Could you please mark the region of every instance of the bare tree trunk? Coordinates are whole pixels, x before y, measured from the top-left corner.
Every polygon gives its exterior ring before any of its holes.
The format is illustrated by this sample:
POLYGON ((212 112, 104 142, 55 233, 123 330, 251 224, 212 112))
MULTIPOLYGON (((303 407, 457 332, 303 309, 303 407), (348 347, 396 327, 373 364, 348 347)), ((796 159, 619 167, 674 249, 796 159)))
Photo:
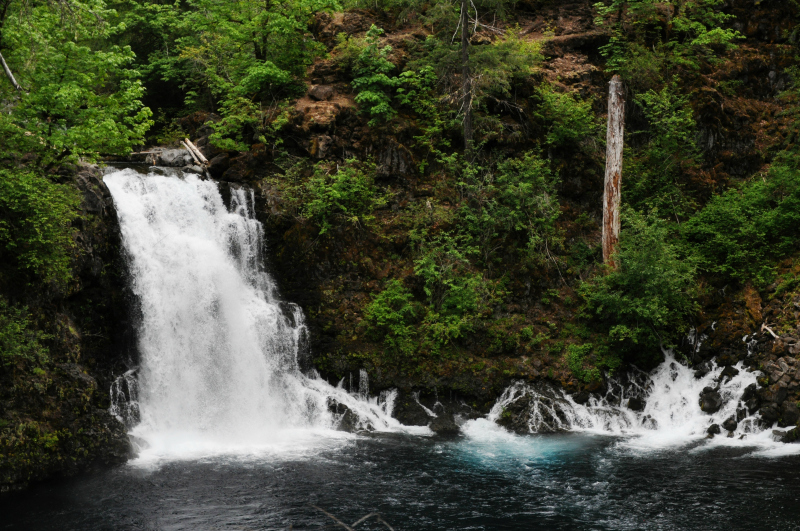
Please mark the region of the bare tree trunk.
POLYGON ((472 117, 472 87, 469 64, 469 36, 468 25, 469 21, 468 12, 469 0, 461 0, 461 49, 462 71, 462 88, 464 95, 464 119, 463 123, 465 147, 465 159, 472 162, 473 156, 473 140, 472 117))
POLYGON ((615 269, 617 265, 614 256, 617 251, 619 238, 620 224, 621 181, 624 127, 624 103, 622 82, 619 76, 615 74, 610 83, 608 106, 607 147, 604 193, 602 242, 604 263, 615 269))
POLYGON ((1 53, 0 54, 0 63, 1 63, 6 75, 9 79, 14 87, 18 91, 22 91, 22 88, 17 82, 1 53))

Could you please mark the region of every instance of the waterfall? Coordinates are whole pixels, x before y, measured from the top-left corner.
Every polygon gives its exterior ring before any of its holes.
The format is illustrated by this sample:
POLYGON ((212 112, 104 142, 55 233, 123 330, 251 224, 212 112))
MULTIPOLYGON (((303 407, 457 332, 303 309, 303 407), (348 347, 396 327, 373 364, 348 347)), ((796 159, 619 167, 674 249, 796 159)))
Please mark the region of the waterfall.
POLYGON ((393 398, 389 392, 380 401, 366 397, 366 375, 362 376, 362 389, 354 395, 315 376, 302 374, 297 360, 309 346, 303 312, 297 305, 281 301, 273 281, 263 266, 263 227, 255 218, 253 192, 243 188, 231 189, 230 209, 224 205, 217 183, 190 176, 143 175, 128 169, 107 174, 104 179, 112 194, 120 222, 123 244, 129 260, 132 288, 141 305, 141 321, 138 332, 140 367, 118 378, 112 389, 112 412, 133 428, 131 433, 149 444, 160 444, 169 453, 170 441, 210 442, 222 448, 265 444, 294 430, 329 430, 336 427, 347 409, 359 419, 354 424, 373 429, 399 429, 399 423, 390 417, 393 398))
POLYGON ((619 436, 625 436, 625 445, 635 448, 659 448, 676 446, 707 438, 713 425, 720 427, 713 438, 714 444, 774 446, 771 429, 763 429, 759 416, 746 405, 746 389, 757 381, 758 371, 747 371, 742 362, 728 368, 711 364, 707 373, 701 376, 677 360, 667 351, 665 361, 650 374, 634 370, 620 378, 610 378, 604 395, 591 397, 579 404, 573 397, 550 385, 517 382, 507 388, 491 410, 488 419, 522 433, 545 433, 572 431, 619 436), (716 396, 718 409, 712 407, 704 412, 699 402, 706 392, 716 396))

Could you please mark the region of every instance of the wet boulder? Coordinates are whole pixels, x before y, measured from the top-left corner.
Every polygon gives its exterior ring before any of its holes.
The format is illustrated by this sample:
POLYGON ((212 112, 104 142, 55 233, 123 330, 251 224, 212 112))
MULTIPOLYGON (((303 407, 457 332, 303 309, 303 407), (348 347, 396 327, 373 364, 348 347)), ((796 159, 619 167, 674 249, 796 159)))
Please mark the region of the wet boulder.
POLYGON ((221 178, 224 172, 229 168, 230 164, 230 156, 226 153, 221 153, 210 160, 208 166, 208 170, 212 177, 217 179, 221 178))
POLYGON ((734 367, 729 365, 724 368, 719 377, 719 381, 723 381, 727 382, 739 374, 740 371, 734 367))
POLYGON ((187 150, 183 149, 168 149, 162 151, 159 156, 159 164, 164 166, 173 167, 182 167, 193 163, 193 159, 187 150))
POLYGON ((641 397, 631 397, 628 402, 628 408, 634 411, 640 412, 644 410, 646 403, 641 397))
POLYGON ((777 405, 769 403, 760 408, 759 412, 763 420, 770 424, 774 423, 779 419, 780 415, 780 411, 777 405))
POLYGON ((722 425, 723 428, 728 431, 731 432, 735 431, 738 425, 738 421, 735 417, 731 416, 724 421, 722 425))
POLYGON ((779 430, 772 430, 772 439, 778 442, 789 443, 800 443, 800 429, 796 428, 787 431, 779 430))
POLYGON ((707 433, 710 439, 713 436, 721 433, 721 429, 719 425, 715 423, 710 426, 707 430, 707 433))
POLYGON ((446 435, 450 436, 459 434, 460 430, 453 416, 448 414, 440 414, 430 422, 429 427, 432 431, 438 435, 446 435))
POLYGON ((723 400, 718 390, 706 387, 701 394, 699 403, 702 411, 711 414, 715 413, 723 406, 723 400))
POLYGON ((699 379, 707 375, 711 371, 711 367, 710 362, 706 361, 697 366, 694 374, 695 378, 699 379))
POLYGON ((797 405, 789 401, 785 401, 780 408, 779 426, 784 427, 793 426, 797 424, 800 419, 800 411, 797 406, 797 405))

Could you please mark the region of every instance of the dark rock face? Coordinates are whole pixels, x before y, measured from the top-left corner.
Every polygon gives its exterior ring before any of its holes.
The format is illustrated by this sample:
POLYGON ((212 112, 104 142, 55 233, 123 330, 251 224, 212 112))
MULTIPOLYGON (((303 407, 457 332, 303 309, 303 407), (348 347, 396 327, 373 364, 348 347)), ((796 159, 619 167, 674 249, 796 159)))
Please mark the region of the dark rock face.
POLYGON ((226 153, 221 153, 210 160, 208 166, 208 170, 212 177, 217 178, 221 178, 224 172, 229 168, 230 164, 230 156, 226 153))
POLYGON ((646 403, 642 398, 638 397, 634 397, 628 400, 628 408, 634 411, 643 411, 646 405, 646 403))
POLYGON ((367 431, 374 429, 372 425, 361 426, 358 416, 347 406, 333 399, 328 398, 328 410, 333 413, 336 421, 336 430, 353 433, 364 430, 367 431))
MULTIPOLYGON (((114 378, 136 361, 132 321, 135 317, 135 303, 125 284, 125 267, 120 247, 119 227, 110 194, 97 167, 83 165, 76 168, 70 177, 82 196, 82 216, 76 223, 76 254, 73 267, 74 288, 69 294, 46 292, 26 301, 24 292, 16 294, 17 298, 46 317, 52 339, 48 344, 50 360, 42 364, 37 374, 22 366, 0 367, 0 421, 0 464, 0 492, 23 488, 32 482, 126 462, 132 451, 123 424, 109 413, 109 388, 114 378)), ((6 294, 11 288, 0 281, 0 293, 6 294)))
POLYGON ((712 437, 717 434, 721 434, 721 429, 719 425, 717 424, 712 424, 707 430, 708 436, 712 437))
POLYGON ((393 416, 404 425, 413 426, 426 426, 431 421, 431 417, 410 393, 401 392, 396 401, 393 416))
POLYGON ((735 417, 731 416, 723 422, 722 427, 726 430, 730 432, 735 431, 738 425, 738 422, 735 417))
POLYGON ((782 405, 780 411, 780 417, 778 425, 781 427, 795 426, 800 418, 800 411, 794 402, 785 401, 782 405))
POLYGON ((700 395, 700 406, 701 410, 707 413, 712 414, 718 411, 722 407, 723 403, 722 397, 718 391, 707 386, 700 395))
POLYGON ((308 95, 315 100, 320 101, 325 101, 330 100, 334 96, 335 92, 335 88, 329 85, 315 85, 309 90, 308 95))

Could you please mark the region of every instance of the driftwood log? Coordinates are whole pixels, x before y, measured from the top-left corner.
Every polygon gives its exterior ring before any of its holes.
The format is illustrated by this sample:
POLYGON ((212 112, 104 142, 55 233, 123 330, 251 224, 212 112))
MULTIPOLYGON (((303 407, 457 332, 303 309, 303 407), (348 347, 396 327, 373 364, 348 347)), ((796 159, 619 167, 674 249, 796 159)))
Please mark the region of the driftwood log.
POLYGON ((614 75, 610 83, 608 106, 607 149, 604 190, 602 243, 604 263, 614 268, 617 266, 614 256, 618 249, 620 226, 620 211, 624 124, 624 97, 622 83, 619 75, 614 75))

